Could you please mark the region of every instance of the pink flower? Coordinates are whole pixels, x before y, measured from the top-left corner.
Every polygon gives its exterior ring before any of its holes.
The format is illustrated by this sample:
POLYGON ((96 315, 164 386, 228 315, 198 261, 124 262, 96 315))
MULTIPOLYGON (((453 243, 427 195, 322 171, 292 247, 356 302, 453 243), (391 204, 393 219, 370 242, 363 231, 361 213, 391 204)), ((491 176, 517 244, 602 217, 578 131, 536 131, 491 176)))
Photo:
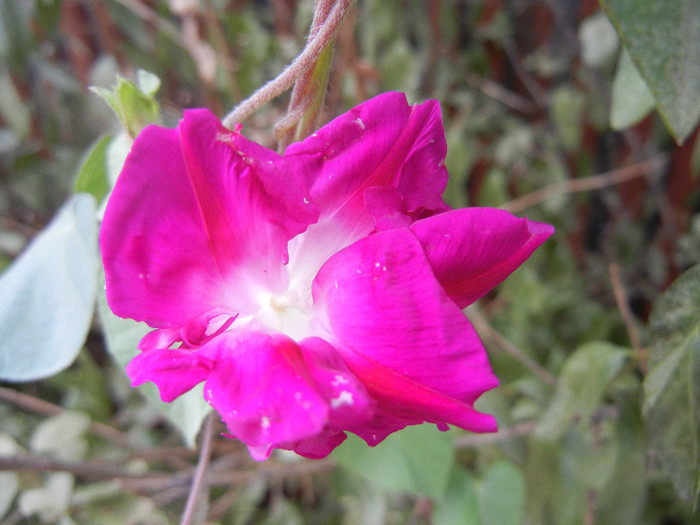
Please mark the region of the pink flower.
POLYGON ((157 384, 163 401, 171 401, 204 380, 206 400, 218 411, 231 434, 246 443, 255 459, 266 459, 273 448, 289 449, 311 458, 325 457, 352 431, 373 446, 404 426, 429 422, 446 431, 450 424, 479 433, 496 431, 495 419, 472 408, 479 395, 498 385, 481 342, 461 309, 480 298, 519 266, 554 231, 551 226, 520 219, 497 209, 477 208, 450 210, 441 199, 448 177, 443 162, 447 148, 437 101, 409 107, 403 94, 388 93, 361 104, 279 155, 224 128, 208 110, 187 110, 176 130, 149 126, 137 138, 110 199, 101 229, 101 248, 106 274, 108 304, 117 315, 145 322, 155 329, 140 341, 141 352, 126 369, 136 386, 150 380, 157 384))

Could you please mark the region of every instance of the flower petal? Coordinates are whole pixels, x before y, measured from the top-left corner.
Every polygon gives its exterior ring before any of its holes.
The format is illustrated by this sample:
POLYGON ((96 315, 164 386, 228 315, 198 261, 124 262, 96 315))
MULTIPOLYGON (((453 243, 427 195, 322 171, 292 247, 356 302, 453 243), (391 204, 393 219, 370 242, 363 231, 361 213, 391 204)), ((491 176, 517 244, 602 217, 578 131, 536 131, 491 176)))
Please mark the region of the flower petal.
POLYGON ((190 110, 175 131, 150 125, 136 140, 108 203, 101 231, 100 241, 106 276, 108 301, 113 311, 123 317, 130 317, 160 328, 180 327, 217 308, 231 315, 254 312, 257 308, 255 295, 258 288, 284 289, 288 278, 283 266, 287 259, 287 241, 316 219, 318 212, 309 201, 308 171, 299 158, 284 162, 277 154, 248 141, 238 133, 225 130, 208 110, 190 110))
POLYGON ((205 385, 205 398, 219 412, 232 435, 253 447, 263 447, 280 443, 297 441, 314 436, 322 431, 328 419, 329 406, 327 401, 317 390, 306 366, 302 352, 298 344, 281 334, 245 333, 225 332, 197 350, 214 363, 205 385))
POLYGON ((318 389, 329 403, 329 424, 331 428, 339 430, 368 421, 374 414, 375 402, 369 395, 364 385, 347 367, 338 351, 321 338, 311 337, 301 341, 301 347, 310 373, 313 377, 318 389))
POLYGON ((505 211, 491 208, 465 208, 430 217, 413 223, 410 228, 424 247, 425 253, 436 277, 452 299, 463 309, 484 295, 516 269, 554 232, 554 228, 549 225, 518 218, 505 211))
POLYGON ((380 95, 356 107, 332 121, 302 142, 290 145, 285 152, 285 158, 322 159, 322 165, 310 191, 313 199, 322 212, 318 222, 289 248, 304 254, 305 263, 316 271, 330 255, 375 230, 375 219, 365 206, 364 193, 370 187, 391 187, 397 189, 401 197, 402 210, 414 218, 448 210, 442 199, 448 176, 443 163, 446 153, 446 145, 438 101, 428 101, 420 105, 409 106, 404 94, 391 92, 380 95), (312 263, 307 258, 309 253, 318 254, 312 263))
POLYGON ((172 401, 206 379, 212 366, 210 362, 194 351, 175 349, 162 349, 142 352, 129 362, 126 369, 127 375, 132 379, 132 386, 137 386, 149 381, 155 383, 159 390, 161 399, 166 402, 172 401))
POLYGON ((470 406, 484 392, 498 385, 492 372, 484 349, 473 327, 435 279, 422 247, 409 229, 400 228, 377 233, 357 242, 335 255, 323 266, 314 283, 314 302, 317 328, 340 352, 351 371, 375 394, 380 389, 385 378, 391 379, 389 385, 380 398, 380 406, 388 407, 409 425, 420 420, 438 422, 436 418, 445 417, 443 422, 477 430, 494 427, 492 418, 485 424, 482 415, 475 416, 470 406))

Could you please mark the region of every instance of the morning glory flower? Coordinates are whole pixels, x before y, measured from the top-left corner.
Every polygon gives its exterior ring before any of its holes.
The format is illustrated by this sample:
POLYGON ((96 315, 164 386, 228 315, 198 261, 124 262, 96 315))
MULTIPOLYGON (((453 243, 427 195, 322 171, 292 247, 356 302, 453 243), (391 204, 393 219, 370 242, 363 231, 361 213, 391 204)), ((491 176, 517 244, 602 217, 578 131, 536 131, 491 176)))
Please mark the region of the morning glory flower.
POLYGON ((450 209, 442 199, 448 176, 444 163, 446 144, 438 102, 408 105, 402 93, 385 93, 354 108, 279 155, 243 137, 240 126, 228 131, 208 109, 188 110, 175 130, 150 125, 137 137, 107 205, 100 237, 109 305, 116 315, 145 322, 154 329, 138 344, 141 352, 126 368, 134 385, 153 381, 167 403, 203 381, 206 400, 217 410, 231 435, 243 441, 256 459, 266 459, 275 447, 313 458, 326 457, 351 431, 373 446, 405 426, 429 422, 446 431, 450 425, 476 432, 496 431, 496 419, 473 409, 478 396, 498 385, 480 339, 462 311, 509 275, 553 232, 553 227, 487 208, 450 209))

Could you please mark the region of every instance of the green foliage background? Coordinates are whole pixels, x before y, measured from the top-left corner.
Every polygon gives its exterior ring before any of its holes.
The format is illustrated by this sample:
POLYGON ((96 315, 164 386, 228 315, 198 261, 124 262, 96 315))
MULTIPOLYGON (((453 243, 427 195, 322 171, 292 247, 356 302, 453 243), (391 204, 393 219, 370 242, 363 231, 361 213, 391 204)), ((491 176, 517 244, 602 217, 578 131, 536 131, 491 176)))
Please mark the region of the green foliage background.
MULTIPOLYGON (((195 519, 200 523, 615 524, 694 523, 700 475, 700 266, 700 144, 697 126, 700 102, 700 2, 683 0, 575 0, 569 2, 468 0, 362 0, 352 9, 338 34, 325 107, 326 120, 384 90, 404 90, 411 102, 439 98, 447 134, 450 183, 445 197, 452 206, 498 206, 556 226, 557 234, 502 286, 467 311, 486 344, 502 386, 479 401, 479 408, 496 414, 502 431, 494 435, 470 435, 456 429, 444 434, 426 425, 403 430, 372 450, 352 437, 326 460, 307 461, 285 453, 255 464, 238 441, 216 438, 205 491, 195 519)), ((174 523, 181 515, 197 461, 196 438, 207 410, 198 391, 166 408, 149 389, 132 390, 122 370, 145 327, 114 317, 105 307, 95 241, 101 203, 114 181, 133 136, 150 121, 173 126, 184 107, 206 106, 222 115, 288 64, 302 49, 314 6, 310 0, 168 2, 161 0, 0 0, 0 380, 0 518, 5 523, 174 523)), ((244 124, 249 137, 274 149, 272 126, 286 110, 285 97, 262 108, 244 124)))

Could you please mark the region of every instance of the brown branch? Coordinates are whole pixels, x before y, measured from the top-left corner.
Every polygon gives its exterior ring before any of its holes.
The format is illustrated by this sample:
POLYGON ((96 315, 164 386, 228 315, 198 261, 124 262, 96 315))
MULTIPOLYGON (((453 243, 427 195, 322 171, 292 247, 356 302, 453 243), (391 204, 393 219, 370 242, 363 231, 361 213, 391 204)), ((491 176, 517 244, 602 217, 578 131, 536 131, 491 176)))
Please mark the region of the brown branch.
POLYGON ((213 436, 213 425, 214 417, 213 412, 210 412, 206 419, 202 433, 202 440, 200 453, 196 469, 194 474, 190 491, 187 499, 186 506, 181 519, 180 525, 190 525, 199 501, 201 492, 205 489, 206 484, 204 480, 210 458, 211 450, 211 444, 213 436))
POLYGON ((44 472, 48 471, 57 472, 68 472, 80 478, 96 480, 115 479, 138 479, 148 483, 171 476, 171 474, 164 472, 139 472, 116 466, 112 464, 98 461, 71 461, 48 457, 21 454, 14 456, 0 456, 0 471, 11 470, 26 470, 44 472))
POLYGON ((492 327, 488 321, 479 311, 472 307, 467 310, 467 316, 471 320, 478 332, 486 338, 491 340, 524 366, 541 378, 544 382, 550 385, 554 385, 557 381, 556 377, 528 356, 521 350, 492 327))
POLYGON ((532 434, 537 424, 534 420, 513 425, 507 428, 499 430, 498 432, 490 434, 467 434, 456 437, 454 441, 454 447, 460 449, 480 446, 488 444, 492 444, 507 441, 516 437, 520 437, 532 434))
MULTIPOLYGON (((59 406, 18 391, 0 386, 0 400, 7 402, 23 410, 46 416, 53 416, 67 411, 59 406)), ((108 425, 99 422, 91 421, 90 426, 90 431, 95 434, 106 439, 114 441, 120 445, 132 447, 133 444, 129 435, 118 430, 108 425)))
POLYGON ((628 298, 623 285, 620 273, 620 268, 618 264, 611 264, 609 270, 616 303, 624 322, 631 343, 636 353, 640 368, 645 375, 647 368, 646 358, 644 348, 642 347, 641 340, 639 333, 635 324, 634 317, 629 306, 628 298))
POLYGON ((662 153, 638 163, 585 178, 568 180, 563 182, 550 185, 515 199, 500 207, 512 213, 519 212, 542 202, 556 195, 596 190, 630 180, 662 167, 668 163, 670 156, 666 153, 662 153))

